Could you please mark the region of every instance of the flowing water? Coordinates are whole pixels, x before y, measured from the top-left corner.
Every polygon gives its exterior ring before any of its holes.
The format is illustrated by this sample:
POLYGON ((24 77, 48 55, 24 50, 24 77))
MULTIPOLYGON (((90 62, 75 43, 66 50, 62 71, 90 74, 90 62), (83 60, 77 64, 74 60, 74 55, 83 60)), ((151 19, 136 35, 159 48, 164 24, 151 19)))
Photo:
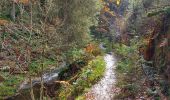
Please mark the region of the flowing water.
MULTIPOLYGON (((42 75, 43 83, 46 83, 47 84, 55 81, 58 80, 59 73, 63 70, 62 69, 66 68, 66 64, 64 61, 58 68, 54 69, 49 72, 45 73, 42 75)), ((28 79, 27 79, 22 83, 21 84, 19 88, 19 90, 30 89, 31 87, 28 79)), ((36 77, 38 78, 34 78, 32 81, 32 84, 33 86, 37 84, 40 84, 41 82, 41 78, 40 77, 36 77)))
POLYGON ((112 100, 114 95, 115 90, 115 86, 114 86, 116 82, 115 71, 116 63, 116 59, 114 55, 112 54, 106 54, 104 57, 105 63, 106 61, 106 66, 105 73, 103 77, 98 83, 94 85, 88 93, 86 93, 86 100, 112 100))

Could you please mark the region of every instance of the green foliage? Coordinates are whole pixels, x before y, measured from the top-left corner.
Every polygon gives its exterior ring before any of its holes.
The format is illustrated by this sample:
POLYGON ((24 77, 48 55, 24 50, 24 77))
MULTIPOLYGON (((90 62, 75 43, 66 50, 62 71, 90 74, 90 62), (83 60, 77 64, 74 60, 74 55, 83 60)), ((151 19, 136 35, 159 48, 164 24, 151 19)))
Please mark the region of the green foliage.
POLYGON ((120 56, 124 58, 128 58, 132 60, 136 60, 139 59, 138 50, 139 46, 142 44, 142 40, 141 42, 139 38, 135 38, 130 40, 130 45, 129 46, 122 44, 118 44, 120 43, 113 44, 114 51, 117 55, 118 53, 118 56, 120 56))
POLYGON ((131 48, 123 44, 115 44, 114 47, 116 49, 114 49, 116 53, 123 56, 123 57, 127 56, 130 52, 130 50, 131 48))
POLYGON ((131 61, 128 59, 122 59, 122 60, 118 62, 116 69, 118 72, 123 73, 128 73, 132 72, 133 68, 132 69, 133 65, 132 61, 131 61))
POLYGON ((138 84, 134 84, 132 83, 133 84, 129 84, 125 86, 123 87, 125 87, 129 90, 130 94, 134 94, 138 92, 139 86, 138 84))
POLYGON ((105 42, 104 43, 104 45, 106 48, 105 52, 111 52, 113 48, 112 49, 112 45, 111 40, 110 42, 107 38, 101 41, 105 42))
POLYGON ((103 73, 105 68, 105 63, 102 57, 97 57, 96 59, 90 62, 89 63, 87 67, 85 67, 87 68, 81 71, 83 71, 83 75, 82 73, 81 77, 84 78, 91 83, 96 82, 103 73))
POLYGON ((81 95, 77 97, 76 100, 85 100, 85 97, 82 95, 81 95))
POLYGON ((146 16, 150 17, 155 16, 165 11, 161 10, 159 11, 147 13, 149 14, 146 16))
POLYGON ((65 85, 61 86, 61 87, 59 91, 58 90, 59 94, 58 97, 55 99, 63 100, 67 100, 67 99, 71 94, 73 90, 73 86, 70 86, 65 85))
MULTIPOLYGON (((65 45, 67 43, 73 45, 84 46, 84 44, 88 42, 90 38, 89 35, 89 27, 94 24, 95 24, 96 20, 95 19, 95 15, 99 10, 98 3, 99 5, 98 1, 92 0, 80 1, 82 0, 71 0, 73 1, 67 0, 57 0, 50 2, 50 0, 49 1, 47 4, 47 8, 50 4, 51 6, 47 15, 47 18, 52 21, 56 18, 60 19, 57 21, 62 23, 59 26, 59 30, 56 31, 59 32, 55 35, 59 34, 57 35, 61 36, 60 38, 60 43, 64 44, 65 45)), ((57 40, 56 42, 58 42, 57 40)))
POLYGON ((42 65, 44 70, 49 69, 51 68, 49 67, 56 67, 57 63, 55 60, 48 59, 44 59, 43 61, 45 62, 42 62, 42 60, 35 60, 34 62, 33 60, 29 67, 29 72, 33 74, 37 74, 42 71, 42 65))
POLYGON ((120 59, 117 64, 116 70, 117 74, 117 83, 116 85, 121 88, 121 89, 127 91, 125 92, 126 93, 122 92, 115 97, 116 98, 125 98, 129 96, 134 96, 139 92, 140 86, 139 81, 141 77, 141 66, 140 61, 139 63, 140 58, 137 51, 138 45, 140 45, 139 40, 137 39, 132 39, 129 46, 122 44, 115 44, 113 45, 114 49, 114 51, 120 58, 120 59))
POLYGON ((17 84, 18 84, 24 79, 22 75, 11 75, 8 73, 0 73, 4 76, 5 80, 5 81, 0 84, 0 99, 4 99, 2 98, 6 96, 11 96, 15 94, 17 89, 17 84))
POLYGON ((92 85, 92 84, 96 83, 98 79, 102 76, 103 76, 103 75, 105 68, 105 63, 102 57, 98 57, 94 60, 90 61, 88 65, 83 69, 82 68, 82 72, 80 72, 80 76, 74 83, 75 93, 79 93, 78 94, 83 92, 86 88, 90 88, 92 85))
POLYGON ((83 58, 85 56, 82 56, 86 53, 81 49, 73 48, 71 49, 65 53, 66 58, 67 56, 67 61, 70 63, 78 60, 83 58))
POLYGON ((164 7, 166 8, 163 7, 162 9, 157 11, 158 10, 150 12, 146 15, 149 17, 155 16, 162 13, 169 14, 170 14, 170 7, 164 7))
POLYGON ((16 91, 17 90, 12 87, 6 86, 2 86, 1 84, 0 89, 0 99, 3 99, 3 97, 8 96, 9 96, 13 95, 16 91))
MULTIPOLYGON (((20 2, 14 3, 14 1, 1 0, 0 9, 0 18, 11 20, 12 15, 16 17, 15 21, 10 21, 10 25, 2 28, 1 40, 7 37, 9 43, 5 44, 10 46, 9 54, 9 60, 16 60, 16 55, 13 49, 17 49, 17 53, 20 55, 24 55, 25 60, 26 64, 29 64, 29 70, 28 74, 35 75, 35 76, 43 71, 45 71, 49 68, 57 66, 59 61, 55 59, 59 56, 65 57, 69 63, 84 58, 84 51, 79 49, 84 46, 90 40, 89 31, 89 27, 94 24, 96 24, 95 14, 99 11, 100 7, 99 1, 93 0, 84 0, 86 1, 78 0, 50 0, 30 1, 27 5, 20 2), (48 54, 53 55, 54 60, 51 60, 48 54), (64 55, 63 53, 68 50, 70 50, 64 55), (31 54, 30 56, 25 54, 29 53, 31 54), (43 3, 40 1, 44 1, 43 3)), ((5 94, 9 96, 17 91, 16 89, 10 86, 20 83, 14 78, 9 78, 3 83, 2 88, 2 94, 5 94)), ((102 73, 96 72, 103 69, 98 69, 100 70, 93 71, 97 76, 93 74, 90 78, 91 81, 97 78, 92 77, 97 77, 102 73)), ((100 54, 100 50, 97 50, 92 53, 96 56, 100 54)), ((98 66, 97 63, 93 63, 98 66)), ((98 67, 103 66, 102 64, 98 67)), ((67 93, 69 92, 64 92, 67 93)))
POLYGON ((165 13, 170 14, 170 7, 168 7, 165 9, 165 13))
POLYGON ((118 63, 116 68, 118 72, 119 71, 121 73, 129 73, 133 72, 133 69, 137 66, 133 65, 135 64, 134 61, 136 61, 140 58, 139 57, 136 50, 137 50, 138 44, 134 44, 136 43, 136 40, 131 40, 131 45, 129 46, 122 44, 118 44, 118 43, 113 45, 114 49, 114 51, 117 55, 121 57, 121 59, 118 63))

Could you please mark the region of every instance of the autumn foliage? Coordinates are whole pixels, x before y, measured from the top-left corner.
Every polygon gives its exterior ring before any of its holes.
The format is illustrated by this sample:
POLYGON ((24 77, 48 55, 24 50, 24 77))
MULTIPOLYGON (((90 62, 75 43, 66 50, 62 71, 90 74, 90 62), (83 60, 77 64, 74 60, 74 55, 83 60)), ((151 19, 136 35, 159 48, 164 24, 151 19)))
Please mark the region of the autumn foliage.
POLYGON ((9 23, 10 22, 4 19, 0 19, 0 25, 5 25, 9 23))
POLYGON ((28 4, 30 0, 13 0, 13 2, 18 3, 28 4))
POLYGON ((92 53, 96 47, 95 45, 90 43, 90 44, 87 45, 85 49, 86 52, 88 53, 92 53))

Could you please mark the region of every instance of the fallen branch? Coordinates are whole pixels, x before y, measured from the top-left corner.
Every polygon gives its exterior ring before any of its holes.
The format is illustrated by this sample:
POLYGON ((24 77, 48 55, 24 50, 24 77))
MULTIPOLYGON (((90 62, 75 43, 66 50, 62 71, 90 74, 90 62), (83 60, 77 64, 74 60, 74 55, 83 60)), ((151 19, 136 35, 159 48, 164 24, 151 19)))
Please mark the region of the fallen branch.
POLYGON ((55 81, 55 83, 65 84, 63 85, 67 86, 70 86, 70 83, 66 81, 55 81))

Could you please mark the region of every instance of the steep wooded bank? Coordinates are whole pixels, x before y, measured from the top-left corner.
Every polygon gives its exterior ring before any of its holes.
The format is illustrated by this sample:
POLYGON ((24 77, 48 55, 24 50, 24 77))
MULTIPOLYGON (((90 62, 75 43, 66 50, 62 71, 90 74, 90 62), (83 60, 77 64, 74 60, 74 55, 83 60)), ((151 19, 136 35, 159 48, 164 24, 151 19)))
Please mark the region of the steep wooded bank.
POLYGON ((148 38, 146 38, 148 42, 146 45, 146 47, 143 52, 144 58, 145 59, 148 61, 152 61, 143 66, 144 68, 147 66, 149 66, 153 74, 154 75, 149 77, 147 71, 145 71, 146 75, 150 78, 151 82, 150 85, 157 89, 158 88, 157 85, 161 88, 157 90, 160 96, 161 94, 159 93, 163 93, 162 94, 169 97, 170 93, 170 82, 169 84, 170 77, 169 73, 170 59, 169 60, 170 54, 169 49, 170 45, 169 45, 168 41, 170 41, 169 33, 170 31, 170 12, 169 14, 170 9, 169 8, 164 10, 166 11, 164 12, 163 13, 150 18, 149 17, 149 21, 151 24, 151 21, 153 26, 148 30, 153 29, 147 37, 148 38))
POLYGON ((142 69, 146 77, 145 84, 145 85, 149 87, 146 91, 149 91, 147 95, 151 95, 148 97, 151 99, 168 99, 170 94, 169 85, 170 87, 169 78, 169 71, 168 73, 169 67, 169 44, 168 42, 170 38, 169 37, 169 32, 170 28, 169 25, 170 15, 169 10, 170 12, 170 5, 169 7, 170 2, 165 0, 166 1, 161 1, 157 1, 143 2, 145 11, 147 11, 144 13, 143 11, 139 12, 137 12, 141 10, 137 10, 136 14, 137 13, 142 13, 142 16, 140 21, 140 16, 137 16, 135 21, 138 26, 136 26, 136 33, 141 34, 139 39, 142 39, 143 43, 139 48, 139 55, 141 55, 144 60, 145 60, 142 65, 142 69), (148 5, 147 7, 144 5, 148 5))
MULTIPOLYGON (((128 38, 130 42, 132 38, 133 40, 135 36, 138 36, 137 40, 141 42, 138 46, 139 51, 138 51, 140 58, 144 58, 142 62, 141 68, 142 68, 145 79, 144 85, 143 87, 146 93, 145 93, 141 95, 139 91, 139 98, 159 99, 163 100, 164 99, 168 99, 170 94, 169 85, 170 87, 169 78, 169 49, 169 44, 168 42, 170 38, 169 37, 169 32, 170 28, 169 25, 170 15, 169 10, 170 12, 169 6, 165 6, 163 5, 168 5, 170 2, 166 1, 161 1, 157 0, 159 1, 152 1, 148 2, 148 1, 143 2, 144 7, 136 7, 136 9, 134 9, 134 13, 129 18, 129 23, 126 24, 126 29, 124 30, 125 32, 123 38, 128 38), (130 31, 135 31, 135 34, 131 34, 132 32, 130 31), (139 9, 141 9, 146 9, 143 11, 139 9), (161 2, 159 3, 156 2, 161 2), (157 8, 154 7, 156 6, 157 8)), ((129 87, 129 89, 131 89, 140 88, 137 86, 135 87, 131 86, 133 87, 129 87)), ((125 41, 122 41, 126 44, 129 42, 125 41)))

